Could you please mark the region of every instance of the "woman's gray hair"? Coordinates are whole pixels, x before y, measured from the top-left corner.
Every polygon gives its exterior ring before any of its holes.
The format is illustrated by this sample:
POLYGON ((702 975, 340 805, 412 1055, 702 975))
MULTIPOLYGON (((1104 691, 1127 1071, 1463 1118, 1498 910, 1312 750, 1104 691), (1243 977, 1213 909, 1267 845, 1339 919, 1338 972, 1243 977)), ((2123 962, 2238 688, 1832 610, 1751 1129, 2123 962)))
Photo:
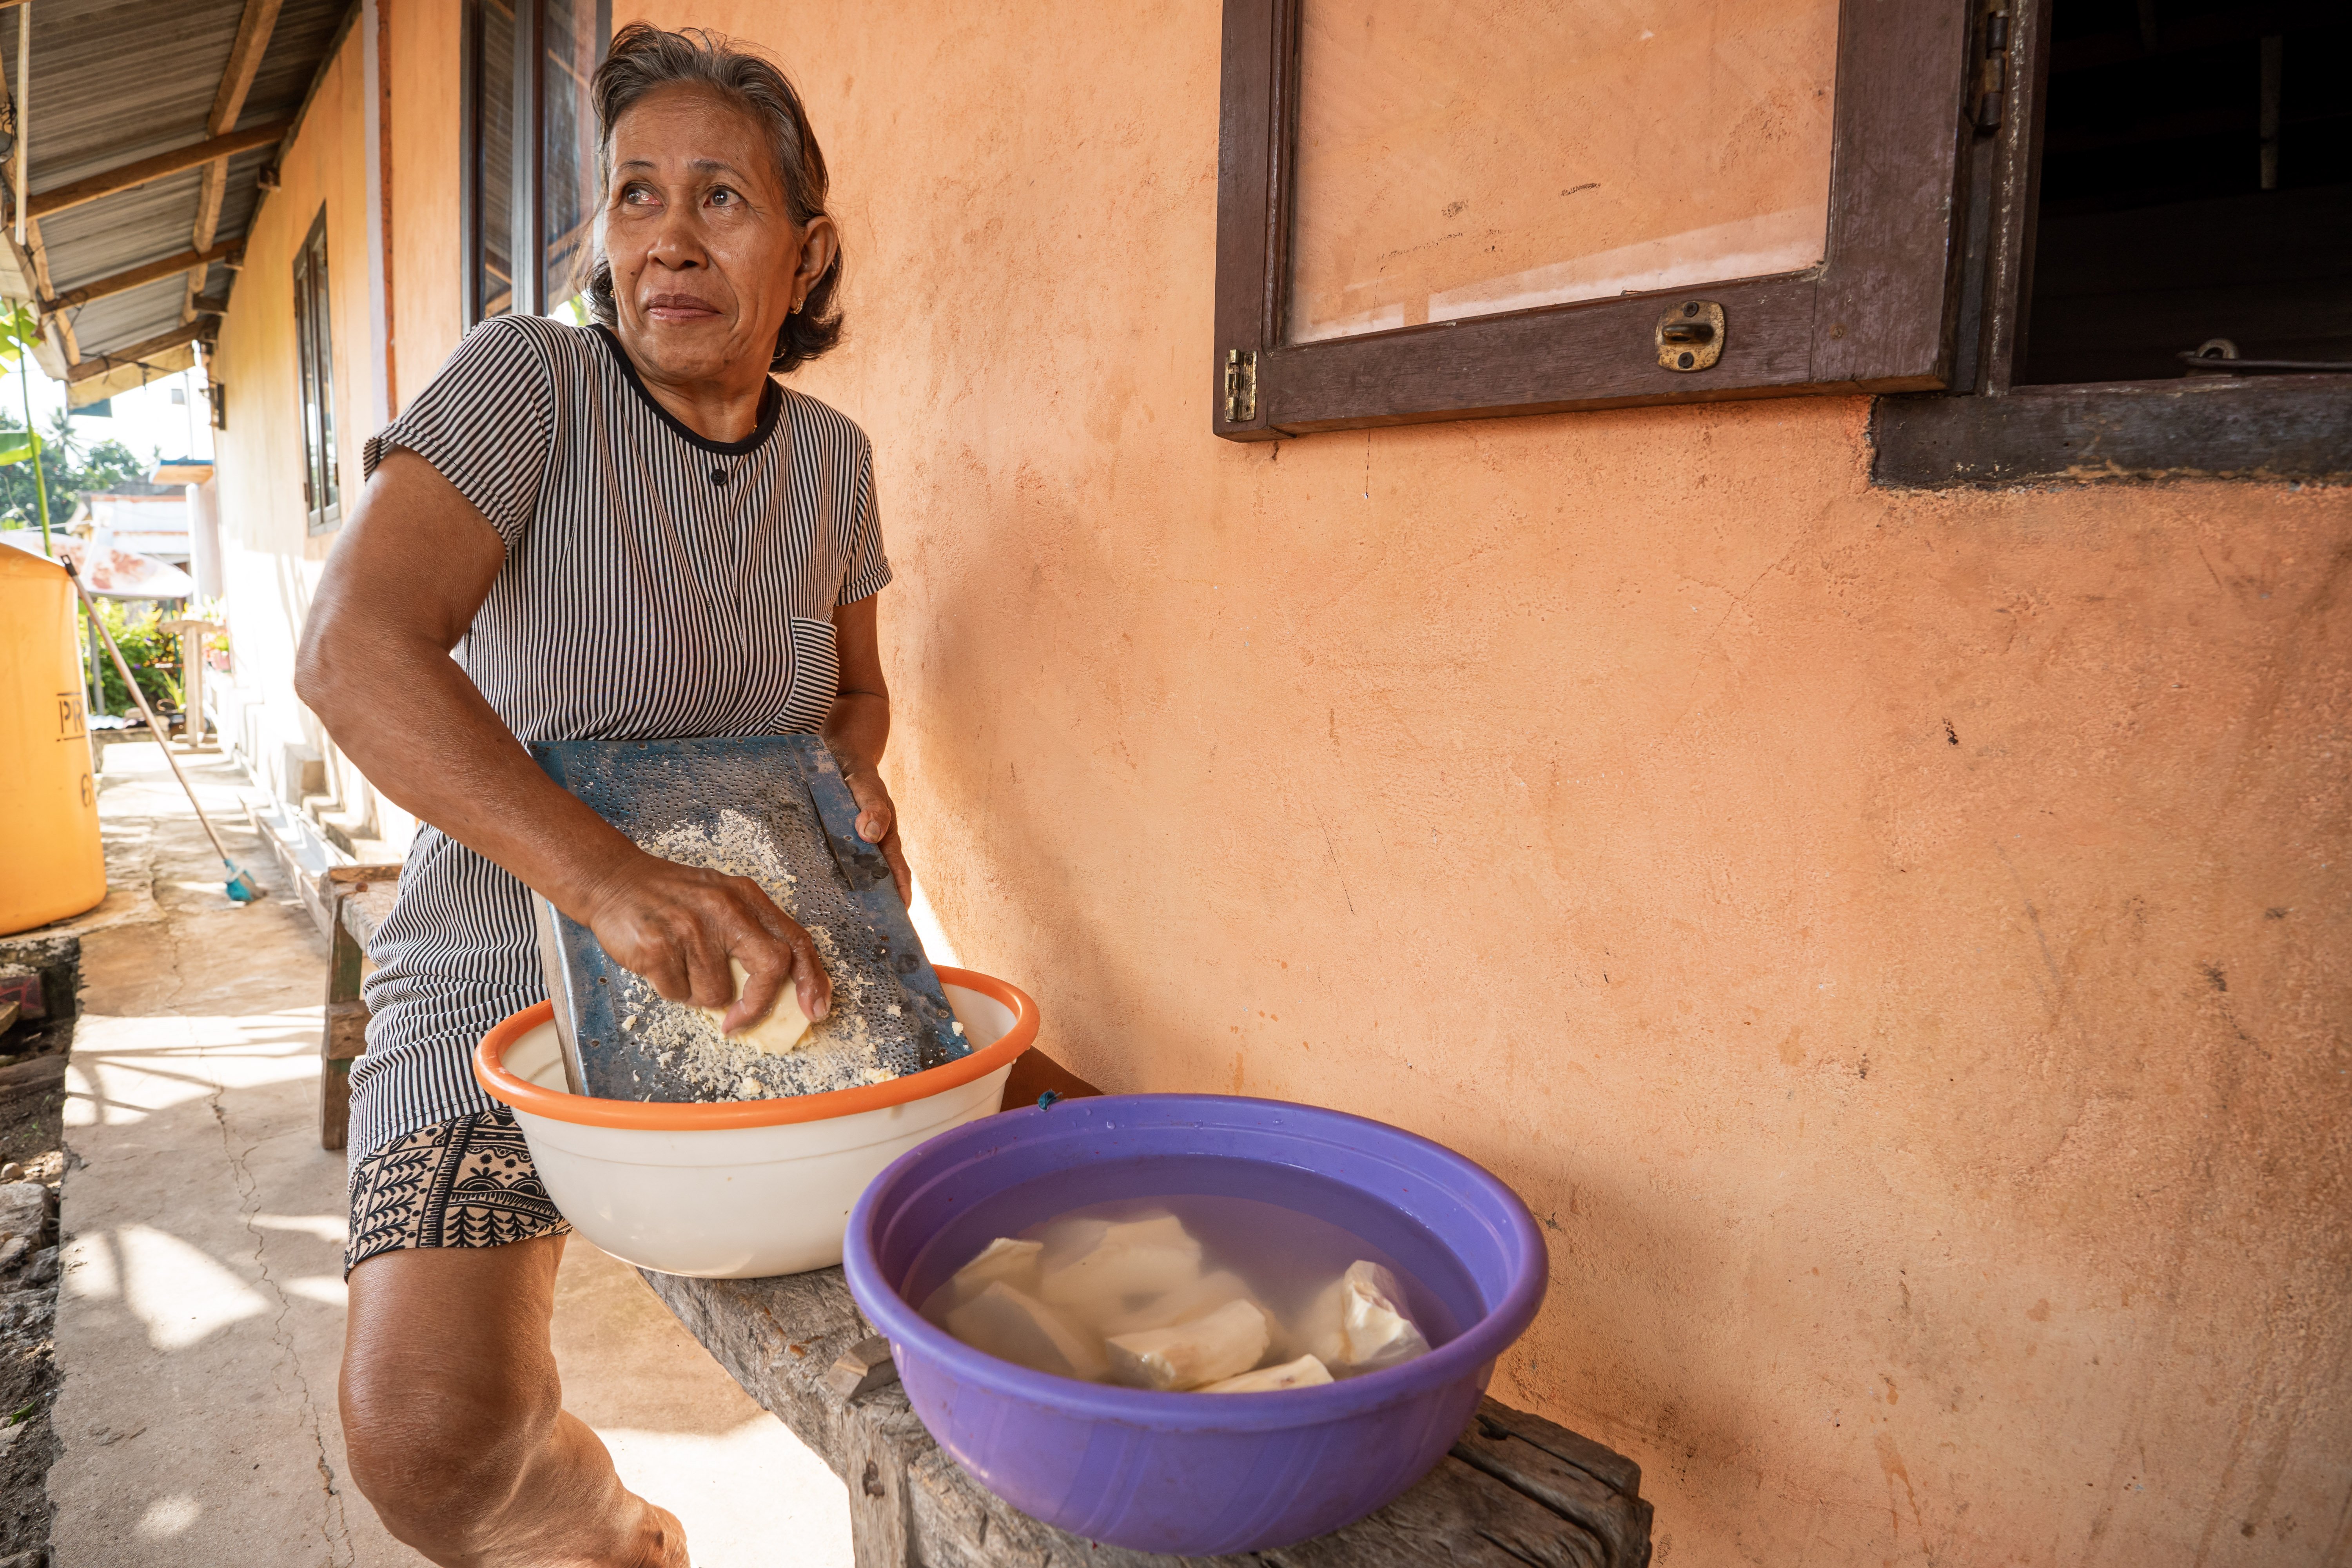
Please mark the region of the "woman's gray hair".
MULTIPOLYGON (((656 89, 682 84, 704 87, 758 118, 766 126, 791 220, 797 228, 825 214, 827 170, 799 95, 777 66, 705 29, 666 30, 634 21, 615 34, 606 58, 593 76, 591 91, 598 123, 598 169, 601 189, 609 194, 614 126, 627 110, 656 89)), ((843 267, 838 246, 830 264, 781 328, 771 371, 788 372, 832 349, 843 336, 843 321, 833 302, 843 267)), ((583 286, 593 317, 610 328, 617 319, 610 259, 600 246, 593 248, 583 286)))

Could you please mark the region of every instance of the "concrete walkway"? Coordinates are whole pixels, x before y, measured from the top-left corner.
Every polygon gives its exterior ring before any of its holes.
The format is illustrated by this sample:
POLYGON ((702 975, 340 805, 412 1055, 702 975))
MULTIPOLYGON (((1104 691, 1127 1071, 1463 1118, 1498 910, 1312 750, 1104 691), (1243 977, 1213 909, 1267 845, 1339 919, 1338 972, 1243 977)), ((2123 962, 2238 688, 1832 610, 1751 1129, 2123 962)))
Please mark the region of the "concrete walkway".
MULTIPOLYGON (((223 873, 153 743, 120 743, 106 750, 101 798, 112 893, 83 923, 84 1009, 67 1083, 64 1278, 55 1336, 62 1384, 53 1420, 65 1449, 50 1476, 56 1568, 261 1568, 421 1563, 385 1533, 347 1478, 334 1403, 346 1300, 339 1263, 345 1228, 343 1155, 319 1149, 317 1062, 326 945, 242 823, 240 773, 216 757, 187 765, 232 854, 278 896, 242 909, 223 896, 223 873)), ((627 1483, 683 1518, 698 1568, 849 1564, 846 1498, 832 1472, 735 1386, 627 1268, 573 1240, 562 1276, 555 1336, 568 1406, 600 1431, 627 1483)))

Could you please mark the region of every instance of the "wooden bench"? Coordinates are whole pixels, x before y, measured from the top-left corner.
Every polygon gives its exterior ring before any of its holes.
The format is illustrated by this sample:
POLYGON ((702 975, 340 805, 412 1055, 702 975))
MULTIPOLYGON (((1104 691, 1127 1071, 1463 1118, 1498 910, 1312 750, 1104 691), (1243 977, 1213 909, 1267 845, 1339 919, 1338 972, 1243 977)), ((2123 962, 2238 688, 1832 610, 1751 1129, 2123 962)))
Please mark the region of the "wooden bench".
POLYGON ((1178 1560, 1089 1543, 1022 1514, 973 1481, 932 1441, 898 1385, 886 1342, 872 1334, 837 1268, 772 1279, 709 1281, 641 1271, 653 1289, 735 1379, 844 1478, 850 1498, 856 1568, 1161 1568, 1178 1562, 1232 1568, 1642 1568, 1650 1561, 1651 1505, 1640 1500, 1635 1462, 1553 1423, 1486 1399, 1469 1427, 1430 1475, 1389 1507, 1341 1531, 1286 1548, 1244 1556, 1178 1560))
POLYGON ((350 1074, 353 1062, 364 1053, 368 1010, 360 994, 367 945, 394 904, 401 868, 395 863, 332 867, 324 871, 322 895, 329 914, 331 948, 320 1051, 320 1146, 329 1151, 346 1147, 349 1118, 350 1074))

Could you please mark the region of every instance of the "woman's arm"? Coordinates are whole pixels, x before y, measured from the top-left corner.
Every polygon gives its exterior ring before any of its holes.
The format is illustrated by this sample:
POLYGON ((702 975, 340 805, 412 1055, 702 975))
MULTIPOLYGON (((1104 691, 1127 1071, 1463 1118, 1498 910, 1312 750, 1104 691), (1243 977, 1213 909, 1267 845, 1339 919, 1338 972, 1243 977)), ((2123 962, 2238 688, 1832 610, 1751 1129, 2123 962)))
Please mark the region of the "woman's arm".
POLYGON ((465 635, 506 557, 490 522, 428 462, 407 451, 393 451, 367 483, 327 565, 303 626, 295 688, 345 753, 386 797, 505 868, 594 934, 609 956, 672 1000, 730 1009, 725 1026, 738 1028, 764 1016, 788 981, 810 1018, 825 1016, 831 986, 807 933, 749 879, 676 864, 646 853, 542 773, 449 654, 465 635), (731 954, 748 973, 739 1001, 728 963, 731 954))
POLYGON ((833 610, 840 681, 835 702, 823 732, 861 810, 857 825, 861 837, 878 845, 888 862, 903 902, 911 905, 911 874, 902 849, 892 800, 877 769, 890 731, 889 698, 879 653, 877 609, 878 595, 871 595, 833 610))

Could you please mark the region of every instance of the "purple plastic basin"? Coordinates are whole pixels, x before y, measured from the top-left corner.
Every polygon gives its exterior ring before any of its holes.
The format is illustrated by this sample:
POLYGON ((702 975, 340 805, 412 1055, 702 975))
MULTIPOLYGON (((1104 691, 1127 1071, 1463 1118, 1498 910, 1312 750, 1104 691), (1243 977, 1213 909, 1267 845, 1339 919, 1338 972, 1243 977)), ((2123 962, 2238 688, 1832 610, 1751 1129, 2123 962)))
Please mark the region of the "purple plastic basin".
POLYGON ((971 1475, 1019 1510, 1086 1539, 1147 1552, 1202 1556, 1275 1548, 1340 1528, 1388 1503, 1433 1468, 1468 1424, 1497 1357, 1531 1322, 1546 1289, 1549 1262, 1537 1226, 1515 1194, 1478 1165, 1438 1144, 1373 1121, 1297 1104, 1238 1097, 1150 1095, 1087 1099, 981 1119, 919 1145, 882 1172, 850 1215, 844 1267, 858 1305, 887 1340, 912 1406, 938 1442, 971 1475), (1090 1384, 1032 1371, 968 1348, 920 1317, 914 1306, 990 1240, 1093 1202, 1187 1194, 1250 1197, 1317 1215, 1370 1240, 1409 1273, 1410 1303, 1436 1348, 1402 1366, 1319 1387, 1244 1395, 1167 1393, 1090 1384))

